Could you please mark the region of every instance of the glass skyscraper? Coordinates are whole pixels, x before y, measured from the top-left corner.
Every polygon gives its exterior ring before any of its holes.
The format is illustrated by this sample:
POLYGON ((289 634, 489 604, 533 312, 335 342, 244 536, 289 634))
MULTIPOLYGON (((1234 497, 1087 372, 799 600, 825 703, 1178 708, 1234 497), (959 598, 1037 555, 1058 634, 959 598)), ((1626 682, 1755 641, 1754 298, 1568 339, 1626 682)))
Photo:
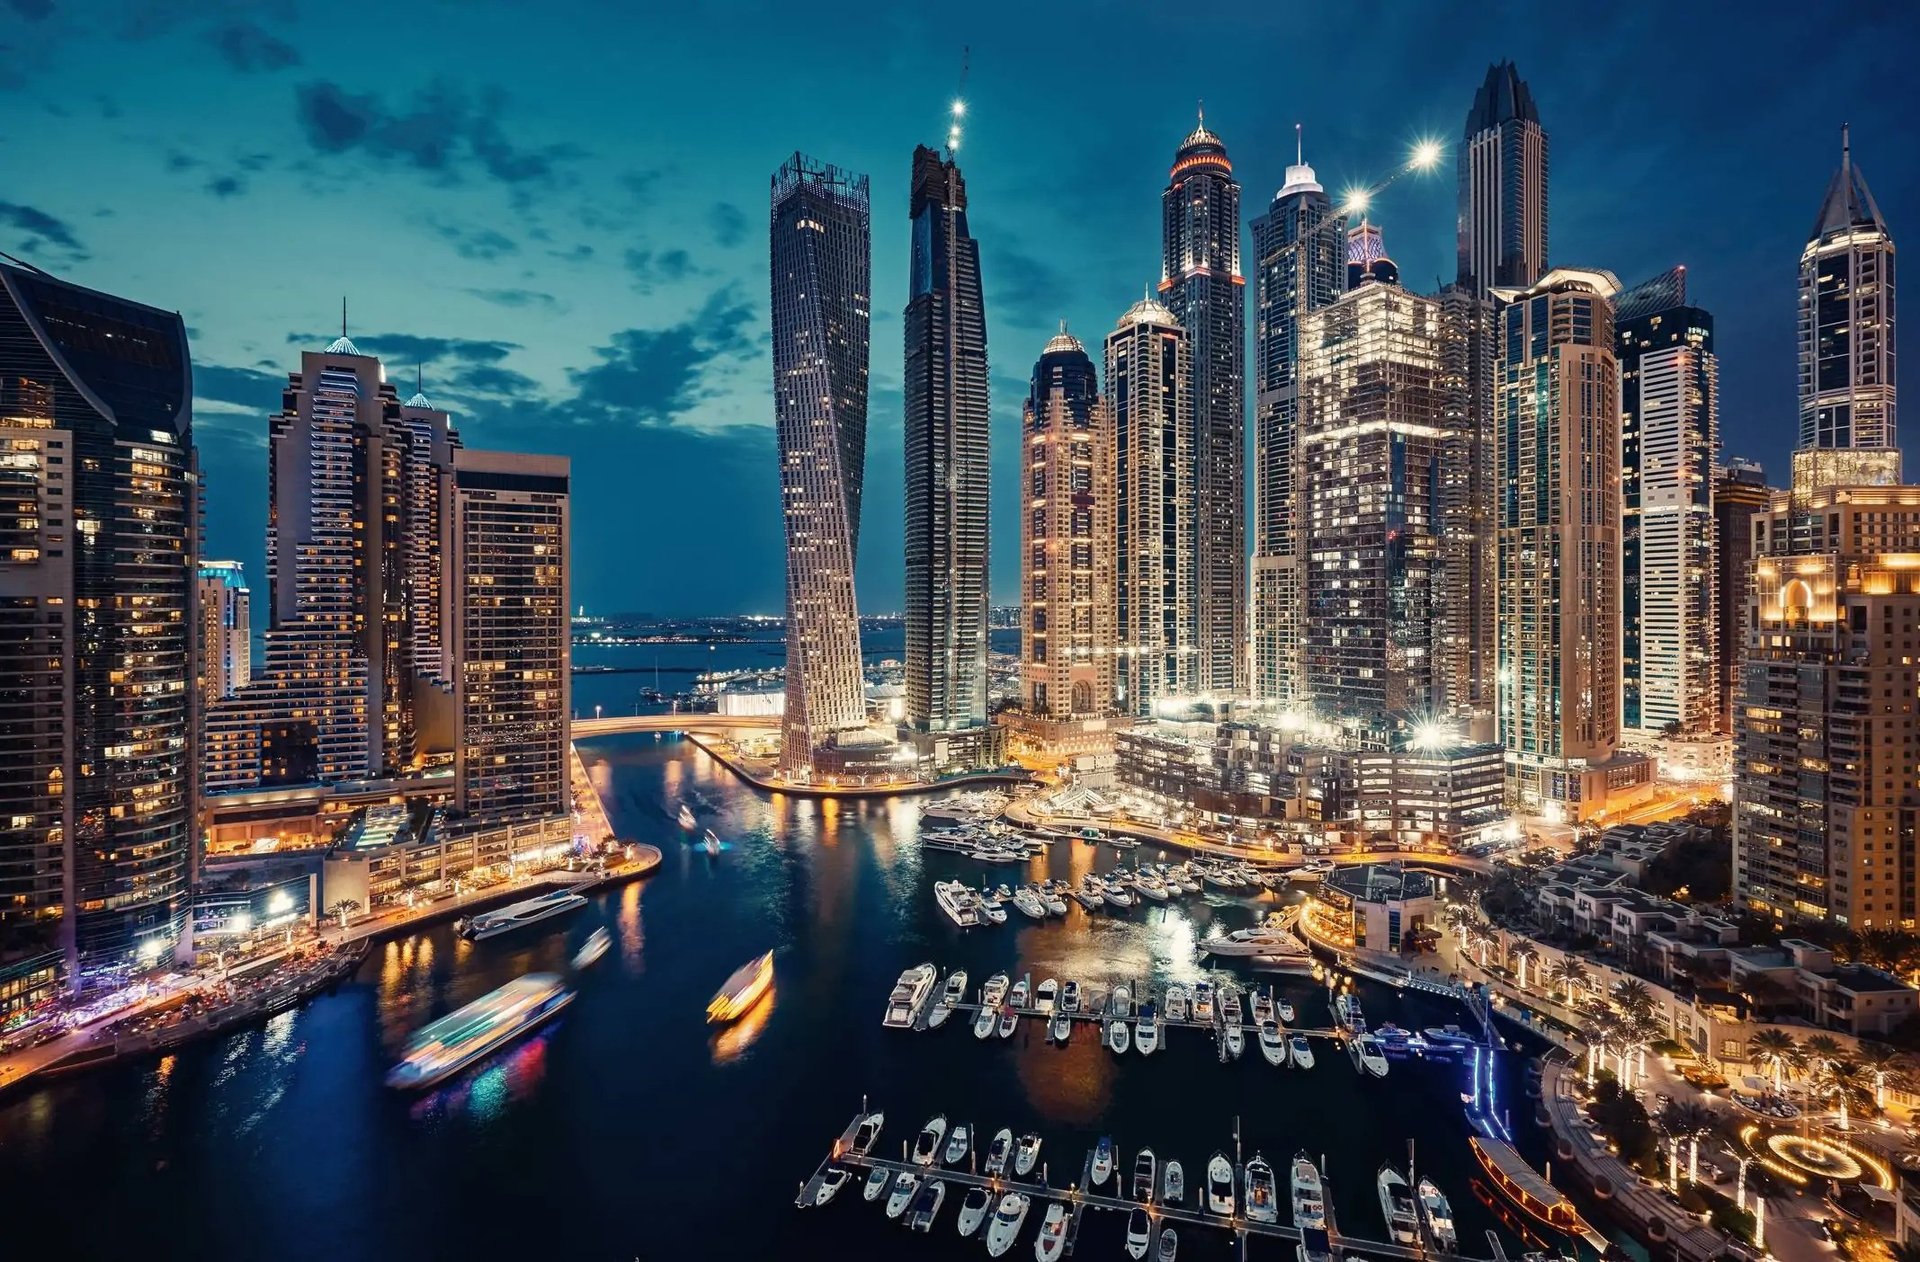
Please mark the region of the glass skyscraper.
MULTIPOLYGON (((1799 352, 1800 448, 1884 451, 1897 447, 1895 247, 1861 171, 1851 162, 1850 141, 1843 130, 1842 161, 1827 190, 1814 228, 1800 261, 1799 352)), ((1870 480, 1898 480, 1897 456, 1890 469, 1870 480)))
POLYGON ((1491 65, 1466 120, 1458 167, 1458 282, 1479 297, 1494 289, 1532 286, 1546 271, 1548 254, 1548 139, 1530 91, 1511 62, 1491 65))

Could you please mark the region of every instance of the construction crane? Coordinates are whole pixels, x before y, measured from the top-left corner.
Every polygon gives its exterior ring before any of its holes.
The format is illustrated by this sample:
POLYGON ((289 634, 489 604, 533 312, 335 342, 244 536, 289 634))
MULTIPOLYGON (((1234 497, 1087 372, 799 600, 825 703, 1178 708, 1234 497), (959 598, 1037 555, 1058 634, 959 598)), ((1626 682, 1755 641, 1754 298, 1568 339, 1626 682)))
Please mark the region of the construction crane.
POLYGON ((970 46, 963 46, 963 61, 958 90, 951 104, 949 124, 946 146, 947 161, 952 161, 960 145, 962 133, 962 122, 966 109, 965 94, 970 65, 970 46))

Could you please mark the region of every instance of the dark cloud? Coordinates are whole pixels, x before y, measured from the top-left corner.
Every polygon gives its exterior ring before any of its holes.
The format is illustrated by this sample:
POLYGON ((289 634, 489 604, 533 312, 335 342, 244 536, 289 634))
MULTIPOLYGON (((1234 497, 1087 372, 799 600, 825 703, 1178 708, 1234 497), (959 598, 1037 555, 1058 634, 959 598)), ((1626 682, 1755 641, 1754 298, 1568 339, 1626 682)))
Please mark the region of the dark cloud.
POLYGON ((731 286, 713 294, 691 319, 662 329, 631 328, 615 334, 608 345, 597 348, 598 364, 568 372, 575 396, 554 409, 557 420, 611 425, 669 426, 709 397, 703 384, 708 368, 721 361, 749 357, 757 348, 748 334, 755 312, 731 286))
POLYGON ((516 309, 536 308, 551 311, 559 309, 560 304, 553 294, 523 288, 467 288, 465 292, 484 301, 500 306, 516 309))
POLYGON ((166 161, 166 169, 171 172, 179 172, 195 168, 201 164, 199 160, 187 154, 177 151, 173 151, 168 154, 166 161))
POLYGON ((983 250, 982 270, 987 308, 993 320, 1022 329, 1043 329, 1052 327, 1065 311, 1071 296, 1064 274, 1052 264, 1013 245, 1001 244, 983 250))
POLYGON ((63 254, 73 261, 85 260, 89 254, 65 222, 33 207, 0 201, 0 229, 9 229, 20 235, 19 248, 22 253, 32 254, 46 252, 63 254))
POLYGON ((740 244, 746 239, 748 221, 744 211, 734 203, 716 202, 709 211, 708 224, 717 245, 723 248, 731 248, 740 244))
POLYGON ((7 0, 8 7, 29 21, 39 22, 52 14, 54 7, 52 0, 7 0))
POLYGON ((497 365, 481 365, 455 372, 449 379, 450 389, 457 395, 478 395, 510 399, 524 399, 537 395, 539 388, 538 383, 526 375, 514 370, 497 365))
POLYGON ((591 245, 583 244, 577 244, 566 250, 551 250, 547 253, 552 257, 567 262, 584 262, 594 257, 595 251, 591 245))
POLYGON ((296 88, 296 113, 310 143, 323 154, 361 152, 377 160, 404 164, 453 182, 474 166, 495 180, 511 185, 551 182, 556 162, 577 154, 571 146, 558 145, 535 149, 520 148, 507 140, 499 122, 507 98, 496 88, 474 95, 441 79, 415 93, 405 109, 390 109, 376 94, 356 94, 328 81, 312 81, 296 88))
POLYGON ((659 170, 640 170, 628 172, 620 177, 620 183, 635 200, 643 205, 652 202, 656 190, 666 172, 659 170))
POLYGON ((677 283, 695 275, 697 271, 687 250, 677 248, 658 252, 645 249, 628 249, 624 257, 624 265, 634 279, 635 287, 643 291, 652 290, 656 285, 677 283))
POLYGON ((473 260, 490 261, 518 251, 518 243, 493 229, 470 229, 447 223, 437 223, 432 226, 437 234, 452 245, 461 257, 473 260))
POLYGON ((210 35, 210 40, 230 66, 239 71, 275 71, 298 64, 301 59, 297 49, 252 23, 237 20, 218 27, 210 35))
POLYGON ((208 182, 205 187, 207 192, 216 197, 226 199, 237 195, 244 191, 245 185, 239 178, 230 175, 218 177, 208 182))
MULTIPOLYGON (((496 340, 451 338, 400 333, 356 333, 352 334, 353 343, 364 353, 374 355, 393 364, 433 363, 450 360, 481 364, 496 364, 521 347, 516 343, 496 340)), ((313 347, 324 345, 336 335, 331 333, 295 332, 288 334, 286 340, 289 345, 313 347)))

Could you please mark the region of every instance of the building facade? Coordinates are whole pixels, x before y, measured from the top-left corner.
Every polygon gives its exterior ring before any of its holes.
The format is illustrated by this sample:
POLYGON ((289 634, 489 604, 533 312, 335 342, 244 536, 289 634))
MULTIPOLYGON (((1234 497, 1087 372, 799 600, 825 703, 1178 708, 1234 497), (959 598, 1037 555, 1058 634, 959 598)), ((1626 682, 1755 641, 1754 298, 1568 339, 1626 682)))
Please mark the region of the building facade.
POLYGON ((807 779, 819 748, 865 726, 864 681, 854 584, 866 439, 870 334, 870 208, 868 179, 795 153, 773 176, 770 244, 774 387, 787 552, 787 691, 780 767, 788 777, 807 779))
POLYGON ((1799 348, 1800 449, 1887 451, 1897 446, 1896 303, 1894 242, 1861 173, 1852 163, 1849 138, 1843 128, 1842 163, 1829 185, 1800 264, 1799 348))
POLYGON ((978 246, 968 231, 966 186, 955 163, 923 145, 912 156, 910 294, 905 316, 905 676, 907 721, 917 741, 930 746, 935 735, 951 754, 944 765, 982 766, 987 749, 987 633, 990 460, 989 372, 978 246))
POLYGON ((1188 336, 1194 433, 1195 573, 1194 605, 1197 689, 1208 694, 1231 695, 1245 692, 1246 601, 1244 412, 1245 296, 1240 264, 1240 192, 1222 139, 1205 126, 1203 117, 1177 150, 1162 198, 1163 262, 1160 290, 1165 307, 1188 336))
POLYGON ((1254 521, 1250 691, 1254 697, 1290 709, 1302 704, 1305 613, 1305 555, 1299 470, 1301 324, 1307 315, 1332 303, 1345 289, 1344 221, 1299 152, 1266 214, 1251 221, 1255 267, 1254 332, 1254 521))
POLYGON ((1717 731, 1727 735, 1733 731, 1733 708, 1745 646, 1745 628, 1751 576, 1752 517, 1771 502, 1764 469, 1751 461, 1734 460, 1716 471, 1714 507, 1716 555, 1716 607, 1715 624, 1716 658, 1719 674, 1716 689, 1717 731))
POLYGON ((197 584, 200 620, 201 686, 203 708, 247 685, 251 678, 251 601, 241 561, 204 560, 199 563, 197 584))
POLYGON ((1446 446, 1441 472, 1444 518, 1441 542, 1441 596, 1435 619, 1435 689, 1447 716, 1475 740, 1492 740, 1496 688, 1497 498, 1494 487, 1493 397, 1496 372, 1494 303, 1456 282, 1439 293, 1446 446))
POLYGON ((1510 61, 1491 66, 1468 114, 1458 164, 1458 282, 1475 296, 1485 297, 1495 288, 1529 288, 1546 273, 1548 253, 1548 139, 1529 88, 1510 61))
POLYGON ((1198 425, 1191 386, 1191 342, 1170 311, 1158 302, 1144 298, 1125 313, 1105 342, 1115 501, 1113 598, 1117 640, 1117 704, 1125 714, 1149 716, 1160 702, 1201 692, 1204 654, 1195 637, 1202 625, 1196 615, 1203 579, 1196 540, 1201 529, 1197 471, 1198 425))
POLYGON ((1623 730, 1691 736, 1712 733, 1718 726, 1717 573, 1714 463, 1719 446, 1718 375, 1711 314, 1687 301, 1685 268, 1677 268, 1621 294, 1616 304, 1616 338, 1621 370, 1622 573, 1621 696, 1623 730))
POLYGON ((1115 690, 1115 630, 1114 557, 1116 526, 1112 416, 1099 391, 1095 368, 1079 340, 1064 330, 1047 343, 1034 369, 1022 421, 1021 520, 1022 609, 1022 705, 1028 715, 1041 720, 1093 719, 1113 713, 1115 690))
POLYGON ((171 956, 188 930, 200 694, 196 684, 198 476, 191 424, 190 356, 180 315, 66 283, 30 267, 0 261, 0 482, 6 489, 0 556, 0 1018, 49 999, 59 990, 106 981, 171 956))

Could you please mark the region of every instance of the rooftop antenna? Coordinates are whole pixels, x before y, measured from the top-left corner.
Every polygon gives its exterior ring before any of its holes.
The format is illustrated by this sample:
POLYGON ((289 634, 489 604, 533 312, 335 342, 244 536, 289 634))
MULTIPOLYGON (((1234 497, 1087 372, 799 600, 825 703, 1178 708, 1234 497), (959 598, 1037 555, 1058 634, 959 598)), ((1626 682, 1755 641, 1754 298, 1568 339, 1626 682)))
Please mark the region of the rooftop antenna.
POLYGON ((342 331, 341 335, 344 339, 347 335, 347 298, 343 293, 342 302, 342 316, 341 323, 342 331))
POLYGON ((1850 171, 1850 123, 1843 123, 1842 131, 1843 151, 1843 160, 1842 167, 1843 171, 1850 171))
POLYGON ((1296 165, 1304 165, 1303 148, 1302 123, 1296 122, 1296 165))
POLYGON ((970 45, 963 45, 963 61, 958 90, 950 108, 949 127, 946 144, 946 158, 950 163, 959 149, 962 133, 962 120, 966 111, 965 95, 970 66, 970 45))
POLYGON ((416 366, 416 394, 423 394, 423 365, 417 361, 416 366))

